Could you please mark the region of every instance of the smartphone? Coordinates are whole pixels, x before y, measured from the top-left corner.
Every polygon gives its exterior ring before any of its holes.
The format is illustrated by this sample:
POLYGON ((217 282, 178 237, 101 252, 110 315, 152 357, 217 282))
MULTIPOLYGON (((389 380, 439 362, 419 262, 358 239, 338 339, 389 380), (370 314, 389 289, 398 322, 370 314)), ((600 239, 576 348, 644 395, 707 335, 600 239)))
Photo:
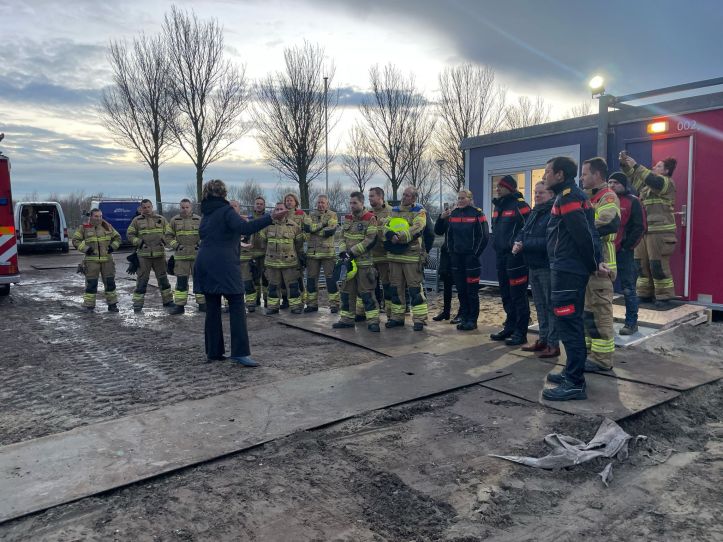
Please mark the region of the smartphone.
POLYGON ((444 209, 445 211, 449 210, 449 203, 446 203, 445 201, 444 205, 444 209))

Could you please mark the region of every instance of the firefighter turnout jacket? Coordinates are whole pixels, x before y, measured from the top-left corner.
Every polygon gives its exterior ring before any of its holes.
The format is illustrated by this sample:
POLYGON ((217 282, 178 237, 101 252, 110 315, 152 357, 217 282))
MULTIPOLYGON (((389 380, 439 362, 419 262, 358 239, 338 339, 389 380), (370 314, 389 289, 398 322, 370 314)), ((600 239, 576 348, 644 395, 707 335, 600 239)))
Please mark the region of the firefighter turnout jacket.
MULTIPOLYGON (((240 261, 249 261, 256 258, 264 256, 266 252, 266 239, 259 232, 257 233, 246 237, 246 243, 251 244, 251 247, 247 248, 242 247, 240 250, 240 261)), ((265 216, 266 212, 253 212, 247 216, 248 220, 252 220, 259 219, 265 216)))
POLYGON ((127 230, 127 238, 135 248, 136 247, 138 256, 152 258, 164 256, 165 238, 168 231, 168 222, 163 216, 156 214, 152 214, 147 216, 143 215, 136 216, 132 221, 127 230))
POLYGON ((109 248, 113 251, 118 249, 121 243, 121 236, 108 221, 103 220, 100 224, 96 225, 88 224, 81 225, 75 232, 72 239, 73 246, 80 252, 85 253, 84 261, 88 262, 105 263, 111 260, 109 248))
POLYGON ((386 202, 378 209, 371 209, 375 216, 377 221, 378 231, 377 241, 373 247, 372 252, 373 263, 384 263, 388 261, 387 254, 384 244, 385 239, 383 226, 390 216, 392 212, 392 208, 386 202))
POLYGON ((369 267, 373 265, 373 259, 371 250, 377 242, 378 228, 377 223, 377 219, 373 212, 364 209, 358 215, 352 214, 346 215, 344 223, 342 227, 342 238, 339 247, 340 252, 347 252, 353 256, 357 267, 369 267))
POLYGON ((675 182, 669 177, 654 174, 650 170, 639 164, 635 164, 632 168, 626 165, 621 168, 630 180, 633 187, 638 191, 640 199, 647 216, 647 233, 671 232, 675 233, 676 227, 674 216, 674 206, 676 194, 675 182))
POLYGON ((420 204, 416 203, 410 206, 401 205, 393 207, 389 217, 386 221, 387 225, 394 217, 404 219, 409 224, 409 228, 396 232, 386 231, 384 243, 387 261, 398 263, 419 263, 424 253, 422 236, 427 225, 426 209, 420 204), (391 242, 391 237, 395 232, 400 241, 395 244, 391 242))
POLYGON ((594 212, 595 224, 600 240, 602 251, 602 259, 611 271, 611 277, 614 282, 617 271, 615 240, 620 223, 620 203, 618 198, 613 190, 606 186, 602 188, 596 188, 586 191, 594 212))
POLYGON ((258 233, 261 241, 266 244, 266 253, 265 266, 268 268, 298 268, 299 264, 299 256, 303 250, 304 237, 300 226, 297 221, 292 220, 291 216, 279 221, 275 221, 269 226, 258 233))
POLYGON ((327 259, 334 258, 336 254, 335 249, 334 235, 338 225, 338 219, 337 215, 334 211, 328 210, 322 212, 316 210, 303 217, 303 231, 308 234, 307 253, 307 258, 312 259, 327 259))
POLYGON ((200 216, 193 214, 187 217, 178 214, 171 219, 166 228, 166 242, 175 252, 174 257, 176 261, 190 261, 195 260, 200 240, 199 233, 199 228, 201 220, 200 216))

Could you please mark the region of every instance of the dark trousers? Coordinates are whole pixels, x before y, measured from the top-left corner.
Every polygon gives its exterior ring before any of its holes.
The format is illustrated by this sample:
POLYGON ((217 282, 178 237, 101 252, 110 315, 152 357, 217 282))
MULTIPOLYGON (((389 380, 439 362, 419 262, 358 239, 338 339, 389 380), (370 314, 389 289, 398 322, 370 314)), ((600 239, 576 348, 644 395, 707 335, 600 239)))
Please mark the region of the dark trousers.
POLYGON ((621 250, 617 252, 617 263, 618 275, 623 293, 626 307, 625 324, 630 327, 637 325, 638 317, 639 301, 636 288, 637 274, 637 266, 635 262, 633 250, 621 250))
POLYGON ((479 299, 480 263, 479 259, 476 255, 454 254, 450 254, 455 285, 457 289, 460 308, 459 314, 463 322, 477 323, 480 308, 479 299))
MULTIPOLYGON (((205 294, 207 308, 205 322, 205 347, 207 358, 216 360, 221 358, 225 351, 221 312, 221 294, 205 294)), ((231 357, 241 357, 250 355, 250 349, 246 322, 244 294, 224 294, 229 305, 231 347, 231 357)))
POLYGON ((499 286, 506 317, 504 324, 505 330, 516 332, 522 335, 526 335, 530 316, 529 300, 527 295, 528 277, 528 271, 521 254, 515 255, 508 253, 497 253, 497 269, 499 286))
POLYGON ((559 340, 563 343, 567 356, 567 360, 564 372, 566 378, 575 384, 584 383, 584 367, 587 355, 583 317, 586 286, 590 276, 554 270, 554 268, 551 272, 551 299, 555 321, 555 327, 559 340))

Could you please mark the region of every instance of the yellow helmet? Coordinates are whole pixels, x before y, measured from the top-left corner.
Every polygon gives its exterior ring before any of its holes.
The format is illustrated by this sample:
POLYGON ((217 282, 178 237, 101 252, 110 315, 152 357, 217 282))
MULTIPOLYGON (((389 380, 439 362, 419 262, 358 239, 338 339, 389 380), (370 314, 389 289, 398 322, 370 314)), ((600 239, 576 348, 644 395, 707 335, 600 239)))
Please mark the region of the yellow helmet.
POLYGON ((403 218, 399 217, 394 217, 389 220, 386 225, 386 229, 396 234, 403 231, 408 231, 410 226, 407 220, 403 218))
POLYGON ((347 270, 346 279, 352 279, 356 276, 358 269, 356 262, 352 259, 349 263, 349 266, 347 270))

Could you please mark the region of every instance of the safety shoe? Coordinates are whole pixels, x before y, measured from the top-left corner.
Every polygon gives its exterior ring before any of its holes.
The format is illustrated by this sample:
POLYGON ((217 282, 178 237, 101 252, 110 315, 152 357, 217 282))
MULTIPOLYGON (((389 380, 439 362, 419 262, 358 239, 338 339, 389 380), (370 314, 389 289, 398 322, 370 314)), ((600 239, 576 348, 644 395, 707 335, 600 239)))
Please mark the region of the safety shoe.
POLYGON ((333 306, 329 308, 331 309, 330 310, 331 314, 337 314, 340 308, 333 306))
POLYGON ((350 328, 354 328, 356 324, 352 323, 349 323, 340 321, 335 323, 332 326, 332 328, 337 329, 350 328))
POLYGON ((513 331, 511 330, 504 329, 496 333, 494 333, 490 335, 490 339, 494 340, 495 341, 501 341, 505 340, 513 335, 513 331))
POLYGON ((667 300, 656 300, 654 303, 655 308, 659 310, 667 310, 673 307, 671 301, 666 299, 667 300))
POLYGON ((356 316, 355 314, 355 322, 363 322, 367 320, 366 315, 357 314, 356 316))
POLYGON ((547 345, 544 341, 537 339, 535 343, 523 345, 520 350, 527 352, 537 352, 542 351, 547 349, 547 345))
POLYGON ((133 309, 134 313, 141 313, 143 309, 143 307, 134 307, 133 309))
POLYGON ((556 384, 561 384, 565 379, 564 374, 563 372, 557 373, 552 373, 552 372, 547 374, 546 379, 548 382, 556 384))
POLYGON ((293 314, 298 315, 298 314, 302 314, 302 312, 303 312, 301 308, 295 308, 290 311, 292 315, 293 314))
POLYGON ((526 344, 527 340, 526 336, 518 333, 514 333, 504 341, 507 346, 517 346, 526 344))
POLYGON ((415 322, 413 325, 413 330, 415 331, 419 331, 423 330, 424 326, 425 325, 421 322, 415 322))
POLYGON ((450 318, 450 313, 448 312, 442 311, 437 315, 432 318, 433 321, 438 321, 449 320, 450 318))
POLYGON ((380 332, 380 327, 378 323, 372 323, 367 326, 367 329, 371 332, 380 332))
POLYGON ((254 313, 256 309, 256 305, 252 303, 253 304, 246 305, 247 312, 250 313, 254 313))
POLYGON ((583 400, 587 400, 586 390, 586 386, 584 382, 580 384, 575 384, 566 379, 555 388, 543 389, 542 396, 545 400, 552 401, 583 400))
POLYGON ((174 302, 172 301, 167 302, 163 303, 163 307, 167 308, 172 308, 176 306, 174 302))
POLYGON ((541 359, 547 359, 557 357, 559 357, 561 353, 560 348, 558 347, 547 346, 544 350, 537 353, 536 356, 541 359))
POLYGON ((462 318, 460 314, 458 313, 455 317, 451 319, 449 323, 452 324, 458 324, 462 322, 462 318))
POLYGON ((318 312, 318 307, 312 306, 306 306, 303 310, 304 313, 307 313, 318 312))
POLYGON ((585 360, 584 370, 585 372, 594 373, 607 373, 612 371, 612 367, 609 368, 601 366, 598 364, 589 360, 585 360))
POLYGON ((175 315, 184 314, 185 312, 185 306, 175 305, 173 305, 173 306, 169 308, 167 312, 171 315, 175 315))
POLYGON ((478 327, 476 322, 468 321, 460 323, 456 326, 458 330, 465 331, 469 331, 474 330, 478 327))
POLYGON ((390 319, 385 323, 385 327, 388 328, 400 327, 404 327, 404 321, 402 321, 390 319))
POLYGON ((198 311, 204 313, 205 313, 207 309, 207 305, 205 303, 202 303, 198 304, 198 311))
POLYGON ((279 314, 279 309, 266 308, 265 315, 274 315, 279 314))
POLYGON ((627 324, 621 328, 619 332, 619 335, 624 336, 628 336, 638 332, 638 324, 628 325, 627 324))
POLYGON ((237 363, 246 367, 257 367, 260 365, 249 356, 242 356, 232 357, 234 356, 227 358, 231 361, 237 363))
POLYGON ((119 312, 118 305, 117 307, 117 303, 113 303, 108 305, 108 311, 111 312, 119 312))

